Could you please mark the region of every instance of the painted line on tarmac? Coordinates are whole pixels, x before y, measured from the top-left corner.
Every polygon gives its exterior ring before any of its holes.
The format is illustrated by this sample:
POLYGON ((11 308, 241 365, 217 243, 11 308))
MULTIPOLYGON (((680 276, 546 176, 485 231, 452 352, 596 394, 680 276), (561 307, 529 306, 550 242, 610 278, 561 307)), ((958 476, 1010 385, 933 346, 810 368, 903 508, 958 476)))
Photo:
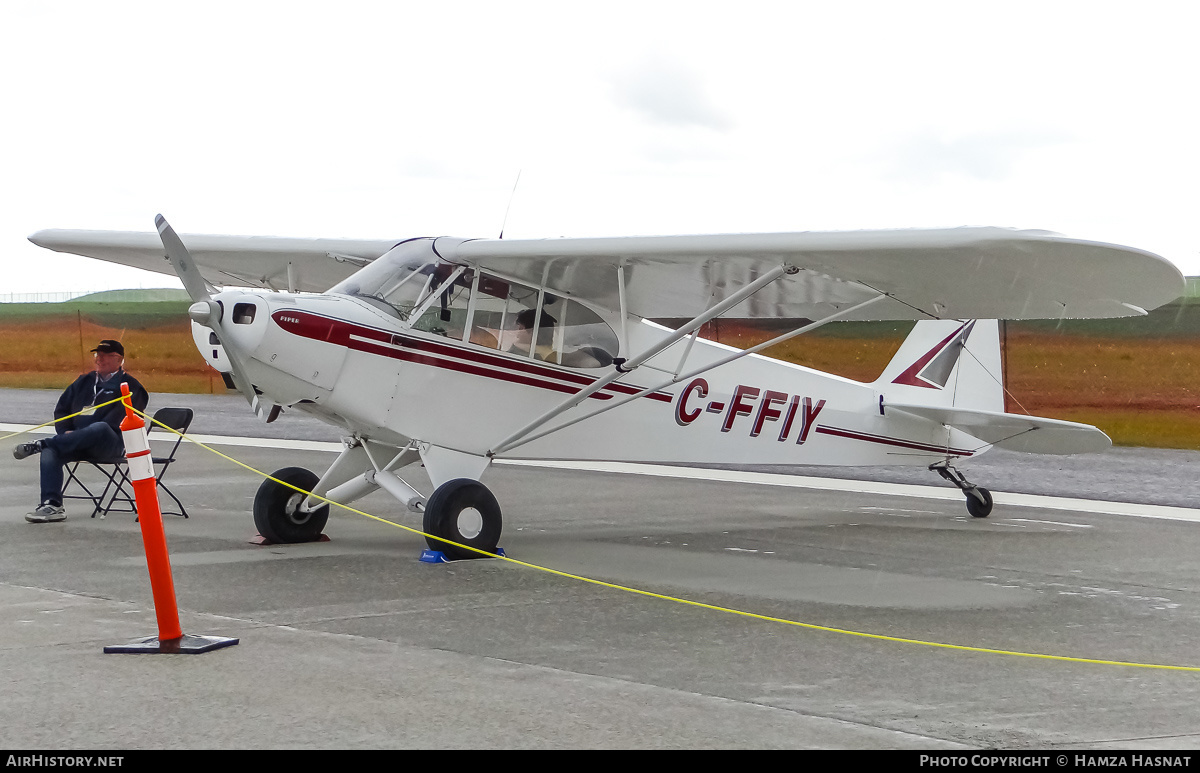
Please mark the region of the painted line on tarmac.
MULTIPOLYGON (((575 470, 647 475, 659 477, 741 483, 852 493, 875 494, 961 502, 964 496, 959 490, 922 485, 795 476, 773 473, 683 467, 642 463, 496 460, 501 464, 575 470)), ((1200 509, 1012 493, 992 492, 994 503, 1004 505, 1195 522, 1200 522, 1200 509)))
MULTIPOLYGON (((495 464, 623 474, 632 474, 667 478, 777 486, 792 488, 961 502, 964 495, 956 489, 931 486, 829 478, 641 463, 497 459, 495 464)), ((1002 505, 1192 522, 1200 523, 1200 509, 992 491, 994 503, 1002 505)), ((339 442, 192 434, 187 436, 204 444, 309 451, 340 452, 344 446, 339 442)), ((0 432, 29 431, 34 425, 0 423, 0 432)), ((150 433, 150 440, 175 442, 174 434, 150 433)), ((41 428, 37 433, 50 435, 52 428, 41 428)))
MULTIPOLYGON (((187 437, 209 445, 219 445, 313 451, 339 452, 344 448, 340 442, 317 441, 286 439, 207 435, 188 433, 187 437)), ((36 425, 0 423, 0 433, 30 432, 45 435, 55 434, 52 426, 38 429, 33 429, 36 425)), ((149 432, 148 440, 174 443, 177 436, 168 432, 149 432)))

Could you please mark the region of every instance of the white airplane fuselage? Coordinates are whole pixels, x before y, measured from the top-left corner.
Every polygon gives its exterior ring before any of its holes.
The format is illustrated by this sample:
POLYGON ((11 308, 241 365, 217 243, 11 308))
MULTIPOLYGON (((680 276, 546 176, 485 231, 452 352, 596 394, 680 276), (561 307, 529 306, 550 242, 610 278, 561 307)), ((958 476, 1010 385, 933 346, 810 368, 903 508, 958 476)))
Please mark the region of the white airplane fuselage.
MULTIPOLYGON (((244 356, 248 378, 268 399, 306 411, 360 437, 400 448, 414 441, 479 456, 486 455, 503 439, 610 372, 612 368, 572 368, 409 328, 398 318, 361 299, 349 296, 227 291, 216 296, 227 313, 226 334, 244 356)), ((757 355, 752 355, 665 388, 498 455, 508 458, 684 463, 802 465, 925 465, 952 457, 971 457, 991 448, 976 438, 937 422, 883 409, 877 387, 757 355)), ((697 338, 681 371, 682 340, 547 424, 548 428, 729 355, 731 348, 697 338)), ((627 348, 641 352, 670 333, 664 327, 629 317, 627 348)), ((196 346, 215 369, 229 372, 229 359, 206 327, 193 323, 196 346)))

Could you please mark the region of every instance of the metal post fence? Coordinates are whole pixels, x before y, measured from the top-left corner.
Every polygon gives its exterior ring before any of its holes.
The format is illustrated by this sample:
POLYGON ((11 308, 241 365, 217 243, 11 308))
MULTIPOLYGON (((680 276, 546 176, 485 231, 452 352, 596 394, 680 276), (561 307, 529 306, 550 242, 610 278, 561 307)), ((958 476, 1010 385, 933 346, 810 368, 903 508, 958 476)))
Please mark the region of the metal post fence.
POLYGON ((89 294, 94 291, 82 290, 78 291, 44 292, 40 293, 0 293, 0 303, 46 303, 65 302, 89 294))

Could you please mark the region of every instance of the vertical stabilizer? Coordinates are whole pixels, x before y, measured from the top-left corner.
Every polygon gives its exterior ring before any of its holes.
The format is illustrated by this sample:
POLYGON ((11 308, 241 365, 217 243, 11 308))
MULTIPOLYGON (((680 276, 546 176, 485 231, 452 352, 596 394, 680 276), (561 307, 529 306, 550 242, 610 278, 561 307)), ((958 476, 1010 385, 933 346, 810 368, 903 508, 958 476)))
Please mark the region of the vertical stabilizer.
POLYGON ((905 403, 1000 412, 1004 411, 1003 377, 999 338, 999 323, 995 320, 929 320, 918 322, 873 387, 892 401, 905 403))

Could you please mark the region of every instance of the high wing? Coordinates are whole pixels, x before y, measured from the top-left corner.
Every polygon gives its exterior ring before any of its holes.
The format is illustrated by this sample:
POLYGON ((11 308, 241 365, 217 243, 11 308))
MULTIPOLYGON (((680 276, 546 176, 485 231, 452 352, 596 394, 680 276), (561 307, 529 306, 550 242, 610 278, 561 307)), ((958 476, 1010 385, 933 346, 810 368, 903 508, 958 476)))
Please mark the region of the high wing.
MULTIPOLYGON (((888 297, 843 318, 864 320, 946 318, 1043 319, 1135 316, 1182 296, 1183 275, 1166 259, 1134 248, 1070 239, 1045 232, 973 227, 949 229, 518 240, 436 240, 439 256, 615 309, 619 307, 619 267, 624 275, 626 308, 630 314, 651 318, 694 317, 782 264, 797 268, 726 312, 726 317, 823 318, 883 293, 888 297)), ((238 285, 322 292, 392 248, 399 240, 294 239, 275 237, 182 235, 204 278, 215 285, 238 285)), ((171 274, 155 233, 47 230, 29 238, 42 247, 171 274)))
MULTIPOLYGON (((323 292, 391 249, 398 240, 313 239, 284 237, 182 234, 181 238, 205 280, 214 286, 260 287, 269 289, 323 292)), ((165 257, 163 245, 157 233, 52 229, 37 232, 28 238, 35 244, 55 251, 80 255, 173 276, 175 272, 165 257)))
POLYGON ((454 254, 459 260, 536 284, 542 283, 614 308, 617 301, 617 266, 624 261, 627 310, 641 317, 691 317, 784 262, 799 269, 726 312, 725 317, 821 318, 884 292, 890 297, 844 319, 893 320, 937 318, 1048 319, 1135 316, 1182 296, 1184 279, 1174 265, 1157 255, 1127 247, 1070 239, 1049 232, 972 227, 947 229, 532 240, 479 240, 463 242, 454 254))

